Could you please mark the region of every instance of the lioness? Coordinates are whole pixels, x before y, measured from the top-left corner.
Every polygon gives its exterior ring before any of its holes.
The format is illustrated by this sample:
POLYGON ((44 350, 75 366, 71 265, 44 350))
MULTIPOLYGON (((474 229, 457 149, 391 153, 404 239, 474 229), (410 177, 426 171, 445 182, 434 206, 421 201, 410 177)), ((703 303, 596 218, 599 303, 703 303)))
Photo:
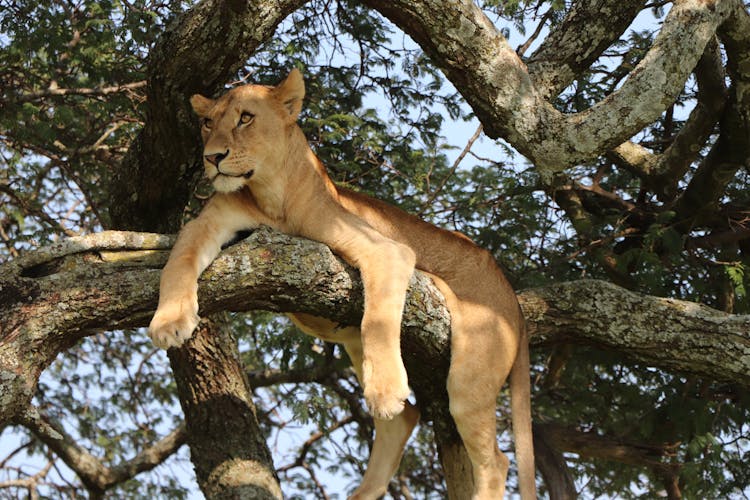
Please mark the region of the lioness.
POLYGON ((360 327, 341 328, 329 320, 305 314, 290 314, 291 319, 306 333, 344 345, 363 388, 366 401, 375 423, 375 440, 364 479, 351 498, 374 499, 384 494, 401 458, 406 441, 419 418, 419 411, 405 400, 410 393, 400 351, 400 327, 407 285, 415 268, 429 274, 444 295, 451 314, 451 363, 447 384, 451 411, 472 463, 474 484, 473 499, 499 500, 504 494, 508 462, 496 443, 496 396, 510 373, 514 430, 522 496, 527 500, 536 497, 531 433, 529 364, 526 332, 515 295, 491 255, 462 236, 430 225, 383 202, 334 185, 296 123, 305 92, 301 72, 294 70, 276 87, 253 85, 234 88, 216 101, 196 94, 190 101, 201 121, 205 171, 217 191, 196 219, 184 225, 161 276, 159 305, 148 330, 155 345, 164 349, 180 346, 192 333, 198 322, 197 278, 237 232, 264 225, 322 242, 360 271, 365 291, 364 315, 360 327))

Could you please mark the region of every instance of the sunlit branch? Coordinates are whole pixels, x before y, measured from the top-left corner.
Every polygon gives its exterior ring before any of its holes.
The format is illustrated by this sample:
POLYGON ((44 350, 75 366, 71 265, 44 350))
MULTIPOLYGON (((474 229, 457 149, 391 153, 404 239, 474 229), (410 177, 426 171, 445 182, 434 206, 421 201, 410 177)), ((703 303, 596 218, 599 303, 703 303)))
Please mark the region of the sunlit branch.
POLYGON ((9 480, 0 482, 0 489, 13 488, 23 488, 27 490, 29 495, 29 500, 35 500, 39 499, 38 487, 42 484, 52 468, 54 464, 54 461, 48 461, 46 465, 34 475, 21 479, 9 480))
MULTIPOLYGON (((0 379, 0 390, 10 395, 9 404, 0 408, 0 422, 19 413, 28 404, 41 369, 82 336, 99 329, 145 326, 156 304, 159 272, 172 239, 152 234, 111 232, 66 240, 52 247, 34 252, 0 267, 0 284, 6 292, 0 296, 0 371, 9 375, 0 379), (25 301, 22 309, 17 308, 18 300, 25 301)), ((725 314, 695 303, 636 294, 605 282, 585 280, 553 285, 520 293, 520 300, 532 333, 533 344, 575 341, 613 348, 635 360, 679 372, 686 372, 750 387, 750 359, 743 354, 750 343, 750 317, 725 314), (626 313, 638 309, 638 316, 626 313)), ((267 309, 314 313, 344 324, 357 324, 361 310, 361 287, 356 272, 342 263, 322 245, 262 229, 243 242, 224 251, 200 280, 201 311, 205 314, 225 310, 230 303, 233 310, 267 309), (278 269, 290 269, 289 273, 279 274, 278 269), (302 257, 308 265, 298 265, 302 257)), ((437 370, 447 370, 449 321, 442 298, 426 277, 416 273, 404 314, 403 341, 407 369, 415 382, 418 400, 429 404, 440 401, 445 387, 433 384, 437 370), (435 361, 425 373, 424 355, 435 361)))
POLYGON ((59 88, 52 86, 42 91, 22 94, 15 99, 18 103, 30 102, 52 97, 76 96, 95 97, 105 96, 117 93, 129 92, 146 87, 147 82, 143 80, 141 81, 104 87, 84 88, 59 88))
POLYGON ((530 57, 528 63, 530 75, 538 91, 547 98, 554 97, 572 82, 574 78, 587 68, 622 34, 645 4, 644 0, 584 0, 573 2, 563 21, 551 29, 550 33, 539 48, 530 57))

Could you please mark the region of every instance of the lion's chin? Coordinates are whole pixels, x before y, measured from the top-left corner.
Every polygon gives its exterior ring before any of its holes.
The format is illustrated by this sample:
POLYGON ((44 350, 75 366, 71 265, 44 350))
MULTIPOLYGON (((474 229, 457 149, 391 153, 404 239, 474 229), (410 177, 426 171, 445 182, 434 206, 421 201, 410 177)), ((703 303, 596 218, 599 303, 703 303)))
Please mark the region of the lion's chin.
POLYGON ((218 191, 227 193, 237 191, 241 189, 245 185, 246 181, 243 177, 230 177, 222 175, 218 175, 213 181, 214 188, 218 191))

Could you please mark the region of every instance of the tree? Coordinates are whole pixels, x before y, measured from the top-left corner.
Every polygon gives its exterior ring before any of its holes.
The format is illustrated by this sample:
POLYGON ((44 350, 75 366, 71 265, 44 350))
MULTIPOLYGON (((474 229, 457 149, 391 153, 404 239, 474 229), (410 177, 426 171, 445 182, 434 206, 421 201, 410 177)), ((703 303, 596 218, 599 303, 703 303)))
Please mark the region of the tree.
MULTIPOLYGON (((4 245, 0 284, 0 422, 13 425, 2 437, 21 436, 1 461, 0 486, 51 495, 186 496, 172 472, 144 473, 162 463, 180 464, 187 442, 199 486, 206 495, 278 496, 278 477, 286 494, 325 497, 331 490, 324 473, 355 482, 372 430, 350 371, 336 348, 301 337, 268 313, 227 315, 223 310, 310 310, 347 322, 357 322, 357 275, 321 248, 263 231, 227 251, 204 278, 201 307, 209 316, 191 347, 170 354, 172 378, 165 358, 154 352, 141 330, 155 304, 158 269, 171 240, 142 233, 101 233, 70 240, 60 238, 107 229, 172 232, 199 207, 208 190, 201 183, 197 126, 186 99, 193 93, 216 94, 230 81, 276 82, 292 64, 305 69, 309 96, 302 126, 336 180, 398 204, 437 223, 463 231, 494 253, 517 288, 533 331, 535 440, 541 488, 556 498, 584 495, 728 497, 749 494, 748 457, 748 285, 750 146, 750 13, 742 1, 612 2, 437 2, 425 0, 346 2, 235 2, 53 2, 2 2, 2 169, 0 173, 0 237, 4 245), (272 464, 264 438, 278 440, 292 415, 316 428, 292 456, 272 464), (488 160, 478 151, 478 133, 461 145, 444 138, 443 122, 475 122, 491 139, 502 139, 488 160), (37 470, 19 466, 26 455, 37 456, 37 470), (529 32, 515 51, 508 42, 529 32), (399 43, 401 29, 415 41, 399 43), (320 444, 329 438, 336 452, 320 444)), ((404 351, 417 399, 433 426, 422 426, 390 491, 394 497, 443 497, 446 487, 461 490, 460 449, 445 410, 439 372, 445 369, 446 318, 439 295, 418 280, 405 320, 404 351)), ((498 427, 507 428, 507 404, 500 399, 498 427)))

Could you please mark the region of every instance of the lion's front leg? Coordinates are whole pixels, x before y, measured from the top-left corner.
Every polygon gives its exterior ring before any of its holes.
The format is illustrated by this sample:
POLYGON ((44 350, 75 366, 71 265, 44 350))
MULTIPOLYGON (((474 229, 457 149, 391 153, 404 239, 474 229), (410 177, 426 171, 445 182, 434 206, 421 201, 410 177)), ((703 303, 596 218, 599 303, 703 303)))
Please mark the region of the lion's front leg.
POLYGON ((181 231, 167 263, 161 274, 159 301, 157 309, 150 323, 148 333, 154 344, 158 347, 164 349, 181 346, 191 336, 199 321, 198 310, 197 282, 201 272, 218 254, 221 244, 216 238, 205 234, 206 222, 199 218, 188 223, 181 231))
POLYGON ((212 198, 198 217, 184 226, 180 233, 161 276, 159 303, 148 330, 149 335, 156 346, 165 349, 181 346, 191 336, 199 321, 198 310, 198 278, 205 268, 216 258, 223 244, 229 241, 239 230, 257 227, 257 223, 238 201, 229 195, 218 195, 212 198))
POLYGON ((409 393, 408 381, 400 350, 400 337, 401 323, 407 287, 414 271, 415 259, 414 251, 404 245, 386 239, 369 250, 357 263, 361 273, 365 290, 365 303, 361 331, 363 353, 362 364, 362 382, 368 407, 374 417, 382 419, 391 419, 402 411, 409 393))
POLYGON ((150 323, 148 333, 154 344, 158 347, 164 349, 181 346, 186 340, 190 338, 200 319, 198 313, 197 280, 199 275, 195 267, 185 255, 175 257, 174 251, 161 275, 160 295, 159 304, 150 323))
POLYGON ((360 271, 364 287, 365 302, 361 330, 363 355, 361 381, 369 411, 375 418, 390 419, 402 412, 409 393, 407 374, 401 357, 400 344, 401 323, 407 287, 415 269, 416 257, 414 251, 407 246, 384 236, 362 219, 337 204, 331 203, 324 214, 314 214, 308 218, 310 222, 301 235, 326 243, 335 252, 360 271))

